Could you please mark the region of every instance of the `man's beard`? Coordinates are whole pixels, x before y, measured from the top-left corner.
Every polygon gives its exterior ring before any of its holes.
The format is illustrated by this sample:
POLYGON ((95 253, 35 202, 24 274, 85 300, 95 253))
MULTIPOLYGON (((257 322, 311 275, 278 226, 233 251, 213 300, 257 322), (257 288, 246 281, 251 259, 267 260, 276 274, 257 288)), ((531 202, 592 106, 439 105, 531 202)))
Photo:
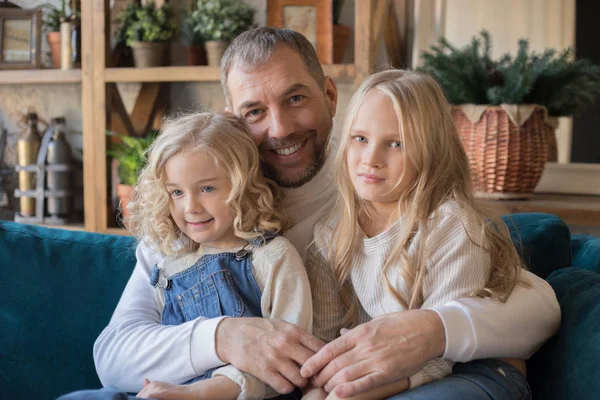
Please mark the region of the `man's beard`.
POLYGON ((326 145, 320 141, 317 133, 314 129, 303 133, 294 133, 283 139, 268 139, 260 145, 260 151, 272 151, 273 149, 289 147, 304 141, 314 138, 315 142, 314 154, 312 158, 306 166, 302 175, 296 179, 286 177, 279 169, 276 165, 268 164, 263 158, 262 163, 262 169, 265 177, 274 181, 281 187, 288 188, 297 188, 305 184, 315 177, 322 168, 326 160, 326 145))

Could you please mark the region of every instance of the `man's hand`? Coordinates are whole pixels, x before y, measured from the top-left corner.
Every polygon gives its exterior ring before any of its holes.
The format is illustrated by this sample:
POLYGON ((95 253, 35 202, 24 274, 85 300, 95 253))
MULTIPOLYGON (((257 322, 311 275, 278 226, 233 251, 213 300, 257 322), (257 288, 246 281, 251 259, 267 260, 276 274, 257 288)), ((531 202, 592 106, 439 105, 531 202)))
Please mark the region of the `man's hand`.
POLYGON ((279 393, 290 393, 295 386, 304 388, 307 380, 300 375, 300 367, 324 345, 319 339, 305 332, 295 325, 281 320, 258 318, 226 318, 218 325, 216 333, 216 352, 221 360, 231 364, 240 370, 251 374, 269 385, 279 393))
POLYGON ((430 360, 444 354, 446 342, 444 325, 436 312, 429 310, 412 310, 384 315, 350 330, 324 347, 304 364, 301 370, 302 376, 306 378, 313 376, 312 384, 317 387, 324 387, 328 393, 335 388, 335 394, 339 397, 348 397, 363 393, 377 387, 409 377, 420 370, 430 360))

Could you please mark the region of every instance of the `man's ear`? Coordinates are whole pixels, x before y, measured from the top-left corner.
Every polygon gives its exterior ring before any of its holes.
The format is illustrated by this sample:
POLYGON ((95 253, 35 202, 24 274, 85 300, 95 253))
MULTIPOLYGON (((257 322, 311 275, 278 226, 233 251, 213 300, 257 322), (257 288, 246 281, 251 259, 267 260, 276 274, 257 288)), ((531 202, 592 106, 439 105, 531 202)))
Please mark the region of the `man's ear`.
POLYGON ((230 106, 226 106, 225 108, 225 112, 228 113, 234 114, 233 113, 229 107, 230 106))
POLYGON ((330 107, 331 112, 333 118, 336 114, 338 95, 337 88, 332 78, 326 75, 324 83, 324 92, 330 107))

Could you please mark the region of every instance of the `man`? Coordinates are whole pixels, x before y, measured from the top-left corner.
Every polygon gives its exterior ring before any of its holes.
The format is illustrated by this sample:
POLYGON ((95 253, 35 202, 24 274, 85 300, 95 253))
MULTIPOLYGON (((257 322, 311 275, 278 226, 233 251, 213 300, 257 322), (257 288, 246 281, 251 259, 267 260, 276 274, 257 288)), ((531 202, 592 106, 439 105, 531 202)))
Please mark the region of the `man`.
MULTIPOLYGON (((296 386, 304 386, 312 375, 312 383, 330 390, 337 386, 336 395, 346 397, 412 375, 431 359, 440 356, 457 362, 500 357, 528 358, 559 327, 560 311, 552 289, 542 279, 532 278, 532 288, 517 287, 506 304, 479 298, 460 299, 435 310, 414 310, 387 315, 359 326, 324 347, 321 341, 285 321, 256 318, 228 318, 200 319, 177 326, 162 326, 152 287, 148 284, 151 268, 163 257, 141 242, 137 250, 138 263, 108 326, 99 337, 94 347, 94 356, 98 373, 103 384, 129 391, 140 391, 144 378, 181 384, 209 369, 228 363, 259 378, 281 393, 288 393, 296 386)), ((221 80, 229 110, 246 121, 264 159, 264 173, 285 189, 284 208, 292 218, 293 226, 284 234, 302 254, 312 238, 312 226, 332 204, 334 187, 326 150, 337 102, 337 90, 331 78, 324 76, 313 47, 301 34, 272 28, 258 28, 241 35, 229 46, 221 65, 221 80)))

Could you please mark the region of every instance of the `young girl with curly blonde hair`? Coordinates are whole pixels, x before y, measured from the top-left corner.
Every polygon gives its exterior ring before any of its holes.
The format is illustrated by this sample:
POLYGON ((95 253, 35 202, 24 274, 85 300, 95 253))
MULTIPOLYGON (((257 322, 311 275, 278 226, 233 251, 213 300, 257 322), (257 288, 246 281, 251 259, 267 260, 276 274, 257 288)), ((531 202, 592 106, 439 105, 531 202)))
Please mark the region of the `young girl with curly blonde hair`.
MULTIPOLYGON (((369 76, 352 97, 343 127, 335 168, 338 193, 335 208, 329 219, 315 227, 315 237, 308 263, 310 279, 327 282, 336 287, 342 300, 313 298, 315 318, 314 334, 328 341, 334 339, 342 327, 352 327, 387 313, 440 306, 459 297, 480 296, 505 301, 517 283, 526 279, 521 276, 522 263, 503 222, 486 216, 474 199, 468 162, 443 91, 430 76, 411 71, 389 70, 369 76)), ((368 398, 384 398, 447 376, 452 372, 453 363, 442 358, 431 361, 412 377, 367 394, 368 398)), ((520 360, 495 360, 513 379, 504 380, 507 390, 522 390, 515 398, 523 398, 528 390, 520 360)), ((334 396, 336 387, 326 387, 334 396)), ((372 379, 377 377, 366 376, 361 379, 372 379)), ((351 380, 362 377, 351 375, 351 380)))
MULTIPOLYGON (((129 210, 128 227, 139 240, 147 241, 166 256, 153 270, 149 284, 155 288, 155 299, 161 312, 160 321, 164 325, 194 324, 198 318, 237 317, 252 317, 279 318, 293 323, 310 333, 312 322, 312 309, 309 282, 299 254, 288 240, 279 235, 284 225, 284 218, 275 208, 274 188, 261 174, 259 153, 244 125, 231 114, 199 113, 176 118, 166 122, 159 135, 148 150, 148 163, 141 172, 129 210)), ((139 396, 158 398, 262 398, 274 396, 275 392, 257 379, 229 365, 209 371, 184 385, 147 381, 139 396)), ((161 377, 148 377, 153 380, 161 377)))

